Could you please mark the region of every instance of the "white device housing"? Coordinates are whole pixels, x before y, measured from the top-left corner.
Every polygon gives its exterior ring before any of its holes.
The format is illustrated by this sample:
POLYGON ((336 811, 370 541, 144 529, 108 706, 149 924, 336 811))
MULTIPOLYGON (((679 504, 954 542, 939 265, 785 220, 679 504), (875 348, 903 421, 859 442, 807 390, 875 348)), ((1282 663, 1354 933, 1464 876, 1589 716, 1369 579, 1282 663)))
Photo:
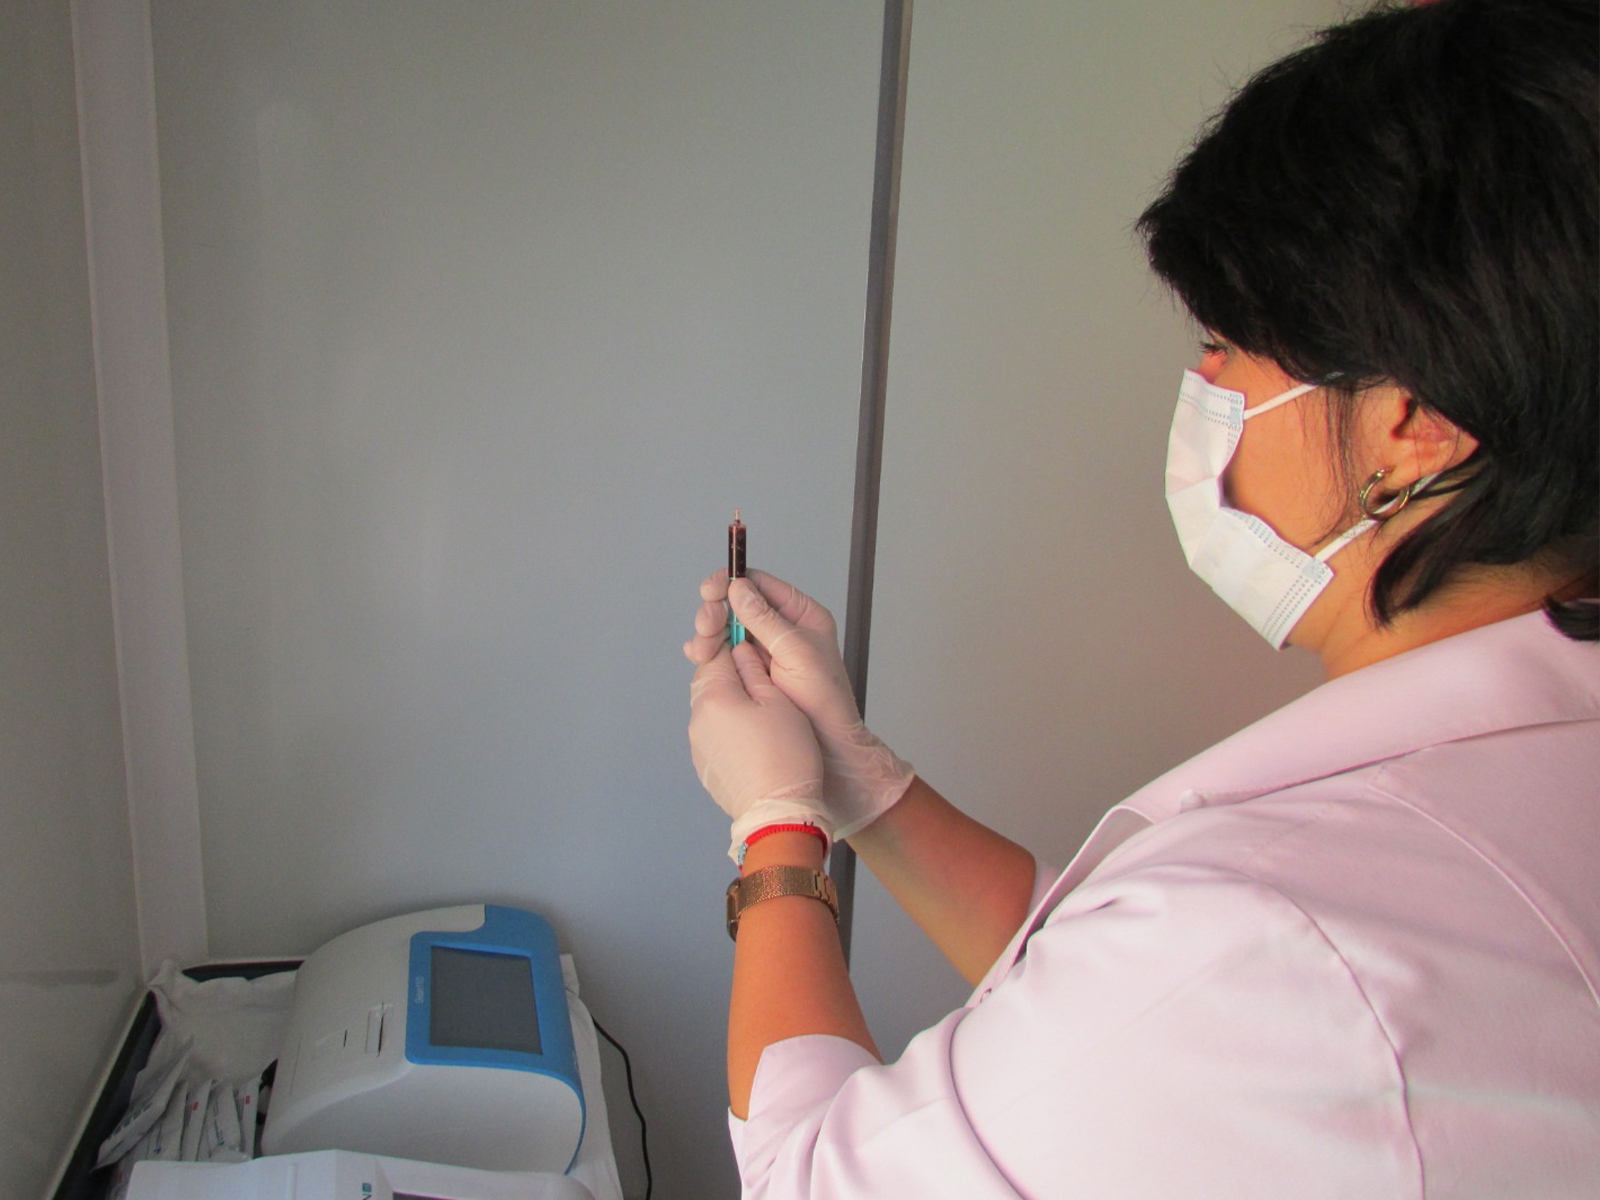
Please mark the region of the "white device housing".
POLYGON ((499 1173, 336 1151, 322 1151, 268 1158, 238 1164, 139 1162, 132 1172, 128 1200, 247 1200, 420 1200, 427 1197, 449 1197, 453 1200, 594 1200, 592 1191, 568 1176, 545 1173, 499 1173))
POLYGON ((334 1149, 497 1171, 567 1171, 575 1161, 584 1126, 584 1109, 555 938, 541 918, 518 910, 474 904, 398 917, 368 925, 335 938, 305 961, 297 975, 295 999, 267 1114, 261 1149, 271 1155, 334 1149), (442 974, 436 991, 431 965, 443 962, 441 954, 509 969, 525 982, 526 997, 499 995, 493 987, 455 985, 448 1002, 442 974), (499 1038, 497 1027, 529 1029, 537 1016, 536 1050, 499 1038), (489 1036, 473 1039, 449 1032, 450 1025, 489 1036), (441 1010, 447 1003, 455 1010, 441 1027, 441 1010))

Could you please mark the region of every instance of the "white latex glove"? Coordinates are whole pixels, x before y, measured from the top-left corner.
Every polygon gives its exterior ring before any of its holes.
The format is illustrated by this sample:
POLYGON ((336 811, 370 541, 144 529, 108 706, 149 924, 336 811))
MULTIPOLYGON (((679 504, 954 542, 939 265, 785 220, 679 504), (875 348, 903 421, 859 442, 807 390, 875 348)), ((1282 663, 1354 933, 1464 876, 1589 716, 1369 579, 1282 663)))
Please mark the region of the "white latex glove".
POLYGON ((765 572, 753 571, 729 589, 726 571, 718 571, 701 584, 702 606, 696 615, 695 636, 683 648, 692 662, 705 663, 724 646, 729 602, 766 660, 771 681, 810 720, 823 754, 825 811, 839 839, 845 839, 866 826, 901 799, 914 777, 914 767, 898 757, 866 727, 859 712, 838 645, 836 623, 827 609, 797 588, 765 572))
POLYGON ((693 763, 706 790, 732 820, 730 857, 738 862, 738 850, 752 832, 772 824, 802 822, 817 825, 832 839, 832 825, 822 806, 823 772, 821 752, 808 720, 774 684, 754 648, 744 644, 731 650, 725 644, 712 658, 698 666, 691 684, 689 735, 693 763))

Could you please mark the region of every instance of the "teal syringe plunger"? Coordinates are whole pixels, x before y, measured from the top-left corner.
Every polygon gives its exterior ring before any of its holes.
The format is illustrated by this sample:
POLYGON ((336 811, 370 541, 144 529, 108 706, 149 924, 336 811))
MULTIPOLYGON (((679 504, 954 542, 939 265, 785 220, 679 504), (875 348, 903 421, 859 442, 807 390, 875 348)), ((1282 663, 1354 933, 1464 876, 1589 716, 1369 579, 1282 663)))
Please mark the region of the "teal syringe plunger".
MULTIPOLYGON (((732 580, 745 577, 746 571, 746 527, 741 520, 741 510, 736 507, 733 522, 729 525, 728 558, 728 573, 730 584, 732 580)), ((729 611, 729 640, 731 646, 738 646, 745 638, 745 628, 734 614, 730 602, 729 611)))

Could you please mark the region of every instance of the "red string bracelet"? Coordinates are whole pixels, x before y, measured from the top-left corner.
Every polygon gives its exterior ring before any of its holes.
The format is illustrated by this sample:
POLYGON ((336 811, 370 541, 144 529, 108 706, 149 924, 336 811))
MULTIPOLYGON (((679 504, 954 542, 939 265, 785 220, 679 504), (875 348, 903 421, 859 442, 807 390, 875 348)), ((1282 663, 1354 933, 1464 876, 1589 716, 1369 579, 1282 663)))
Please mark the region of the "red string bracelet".
POLYGON ((824 857, 829 852, 829 836, 817 825, 806 823, 780 823, 762 827, 751 833, 739 848, 738 863, 741 867, 746 854, 751 846, 769 835, 788 832, 811 834, 821 840, 824 857))

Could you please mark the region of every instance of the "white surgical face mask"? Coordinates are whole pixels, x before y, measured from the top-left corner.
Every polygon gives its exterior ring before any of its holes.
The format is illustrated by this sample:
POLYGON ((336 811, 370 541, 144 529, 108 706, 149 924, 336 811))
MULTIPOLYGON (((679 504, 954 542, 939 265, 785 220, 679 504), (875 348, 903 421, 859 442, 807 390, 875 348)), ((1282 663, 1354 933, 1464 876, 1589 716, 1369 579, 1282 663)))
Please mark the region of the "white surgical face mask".
POLYGON ((1235 453, 1245 422, 1316 388, 1311 384, 1299 385, 1246 412, 1244 394, 1214 386, 1190 369, 1184 375, 1169 441, 1165 485, 1167 502, 1189 567, 1275 648, 1281 648, 1290 631, 1335 575, 1325 561, 1377 522, 1363 519, 1313 556, 1288 543, 1261 519, 1223 504, 1222 474, 1235 453))

